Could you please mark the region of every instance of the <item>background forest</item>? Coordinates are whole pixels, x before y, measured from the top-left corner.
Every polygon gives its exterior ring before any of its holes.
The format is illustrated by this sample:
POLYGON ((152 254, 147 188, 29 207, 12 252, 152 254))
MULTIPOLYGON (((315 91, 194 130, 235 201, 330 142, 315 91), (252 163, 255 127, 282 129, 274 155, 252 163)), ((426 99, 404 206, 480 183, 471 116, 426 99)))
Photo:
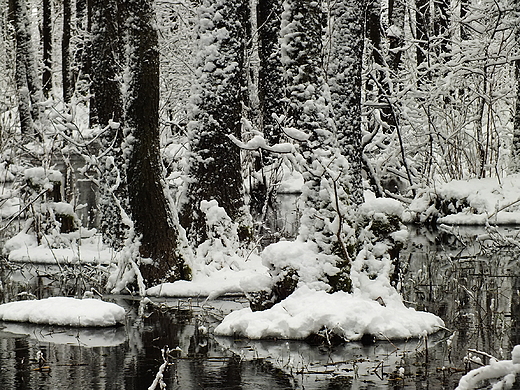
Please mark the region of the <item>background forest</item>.
MULTIPOLYGON (((421 200, 424 204, 407 222, 435 222, 446 207, 436 196, 436 186, 453 180, 492 177, 500 179, 519 171, 520 110, 515 107, 520 94, 519 19, 520 5, 512 0, 363 0, 336 2, 301 0, 222 0, 201 2, 150 0, 1 0, 0 85, 0 178, 5 183, 2 194, 4 231, 23 215, 28 221, 18 228, 55 248, 66 244, 61 234, 97 225, 105 244, 119 250, 117 271, 110 283, 119 292, 136 273, 140 286, 191 278, 195 258, 207 255, 211 246, 222 251, 244 251, 244 258, 262 240, 278 240, 266 222, 276 202, 276 194, 288 176, 299 176, 299 238, 316 246, 330 264, 342 270, 326 280, 334 290, 350 290, 350 261, 361 251, 360 242, 385 240, 390 232, 400 230, 400 220, 385 220, 389 227, 376 231, 375 224, 356 214, 366 189, 377 197, 393 198, 407 207, 421 200), (97 200, 91 213, 78 220, 85 203, 80 185, 83 181, 91 184, 97 200), (371 237, 360 232, 371 229, 371 237)), ((278 300, 287 296, 287 291, 274 290, 278 300)))

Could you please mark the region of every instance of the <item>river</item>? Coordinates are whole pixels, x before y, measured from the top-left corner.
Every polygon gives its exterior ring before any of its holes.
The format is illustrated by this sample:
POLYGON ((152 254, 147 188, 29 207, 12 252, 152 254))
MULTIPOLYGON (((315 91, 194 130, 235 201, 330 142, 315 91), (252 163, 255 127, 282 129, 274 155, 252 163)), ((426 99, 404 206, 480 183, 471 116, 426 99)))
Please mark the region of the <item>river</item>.
MULTIPOLYGON (((496 233, 499 240, 484 240, 486 232, 480 228, 457 229, 451 235, 445 231, 432 232, 424 228, 411 227, 410 246, 400 256, 399 288, 410 306, 437 314, 445 321, 447 329, 425 338, 395 342, 381 341, 369 346, 354 342, 336 346, 314 345, 298 341, 274 340, 254 341, 213 336, 212 331, 227 312, 247 305, 245 298, 231 295, 211 302, 200 299, 156 299, 146 305, 138 297, 110 296, 104 298, 126 307, 128 315, 124 326, 107 329, 75 329, 0 322, 0 389, 116 389, 135 390, 149 389, 163 361, 167 362, 163 379, 168 389, 453 389, 467 369, 478 367, 478 363, 469 363, 468 358, 487 363, 486 353, 501 359, 509 359, 512 346, 520 343, 520 275, 518 261, 517 233, 515 229, 503 229, 496 233), (46 357, 41 369, 37 360, 39 350, 46 357), (404 374, 398 374, 402 366, 404 374)), ((5 302, 30 293, 39 298, 51 295, 71 295, 98 283, 96 269, 57 269, 24 266, 17 269, 2 267, 0 300, 5 302)))

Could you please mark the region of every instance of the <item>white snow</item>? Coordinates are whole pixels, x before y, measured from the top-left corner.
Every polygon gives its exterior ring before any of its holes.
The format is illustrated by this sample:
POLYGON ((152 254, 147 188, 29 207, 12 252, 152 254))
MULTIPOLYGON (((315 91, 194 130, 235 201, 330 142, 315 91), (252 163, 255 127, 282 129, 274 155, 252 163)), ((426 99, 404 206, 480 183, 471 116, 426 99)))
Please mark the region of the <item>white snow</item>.
POLYGON ((492 389, 496 390, 501 389, 510 389, 515 382, 516 375, 520 374, 520 345, 516 345, 513 349, 512 354, 512 360, 504 360, 500 361, 492 359, 489 364, 472 370, 462 377, 456 390, 468 390, 481 388, 482 382, 488 380, 493 380, 494 382, 492 389))
POLYGON ((38 324, 44 324, 64 326, 85 327, 102 327, 113 326, 124 322, 125 316, 125 309, 116 304, 95 299, 80 299, 65 297, 52 297, 39 300, 31 300, 12 302, 0 305, 0 321, 28 322, 38 324))
POLYGON ((498 224, 520 224, 520 173, 506 177, 463 180, 455 180, 437 185, 434 189, 430 189, 414 200, 403 214, 403 220, 412 221, 415 215, 421 213, 429 215, 437 212, 430 202, 432 195, 444 200, 449 200, 463 209, 460 211, 455 209, 448 215, 440 217, 436 222, 453 225, 482 225, 487 223, 498 224))
POLYGON ((265 271, 261 272, 253 269, 249 270, 233 270, 229 268, 219 270, 215 271, 209 275, 199 274, 195 274, 192 281, 177 281, 173 283, 164 283, 150 288, 146 291, 146 295, 151 296, 174 297, 208 297, 209 300, 225 294, 241 293, 260 290, 271 285, 271 280, 265 271))
POLYGON ((7 241, 4 246, 4 253, 8 254, 9 261, 18 262, 30 262, 43 264, 70 263, 85 263, 108 264, 114 259, 115 252, 102 243, 101 236, 84 228, 80 231, 61 235, 57 237, 52 236, 46 237, 46 235, 39 246, 35 234, 29 233, 22 231, 7 241), (58 238, 63 241, 57 242, 58 238))
POLYGON ((289 339, 303 339, 325 327, 348 340, 358 340, 365 334, 371 334, 380 339, 405 339, 413 337, 420 337, 424 332, 433 333, 444 326, 444 322, 433 314, 422 312, 400 305, 382 306, 378 302, 343 292, 338 292, 331 294, 321 291, 317 291, 304 286, 298 289, 290 296, 270 309, 263 311, 252 312, 250 308, 244 309, 230 313, 215 330, 215 334, 228 336, 237 335, 243 336, 253 339, 274 338, 289 339))

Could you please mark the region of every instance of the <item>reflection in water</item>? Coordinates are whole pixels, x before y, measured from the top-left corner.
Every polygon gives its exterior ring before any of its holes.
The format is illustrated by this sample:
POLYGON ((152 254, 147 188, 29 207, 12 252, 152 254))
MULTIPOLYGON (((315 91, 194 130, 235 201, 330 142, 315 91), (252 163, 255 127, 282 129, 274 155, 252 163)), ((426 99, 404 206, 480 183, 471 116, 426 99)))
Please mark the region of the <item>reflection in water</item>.
MULTIPOLYGON (((448 329, 423 339, 397 342, 379 342, 368 347, 356 342, 333 347, 309 345, 303 342, 274 340, 253 341, 214 337, 211 332, 227 312, 248 305, 243 299, 231 298, 218 301, 200 302, 196 300, 170 300, 148 304, 126 297, 110 297, 127 310, 127 322, 124 327, 99 330, 61 328, 9 323, 0 323, 0 389, 126 389, 148 389, 163 361, 162 348, 169 348, 168 363, 163 379, 167 389, 333 389, 454 389, 464 371, 477 365, 464 363, 469 349, 486 352, 501 359, 508 359, 513 345, 520 343, 520 269, 517 259, 517 249, 504 248, 499 252, 474 238, 480 231, 473 230, 465 235, 434 234, 422 230, 411 238, 412 246, 401 256, 400 285, 407 302, 419 310, 428 310, 442 317, 448 329), (41 369, 37 359, 39 351, 43 352, 50 371, 41 369), (483 256, 488 252, 495 252, 493 256, 483 256)), ((25 291, 40 296, 56 294, 52 287, 59 286, 60 291, 67 291, 67 285, 50 276, 51 270, 27 273, 30 283, 17 273, 3 279, 5 299, 13 300, 25 291)), ((487 358, 474 353, 486 364, 487 358)))

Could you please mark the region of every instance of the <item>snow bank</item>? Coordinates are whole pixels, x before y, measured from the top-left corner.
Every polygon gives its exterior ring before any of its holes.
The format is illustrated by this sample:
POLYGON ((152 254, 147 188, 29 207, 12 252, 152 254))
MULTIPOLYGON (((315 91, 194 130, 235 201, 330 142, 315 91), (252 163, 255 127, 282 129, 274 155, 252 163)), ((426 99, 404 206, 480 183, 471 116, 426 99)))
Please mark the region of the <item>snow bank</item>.
MULTIPOLYGON (((43 264, 70 263, 86 263, 107 264, 111 262, 115 255, 114 251, 103 244, 100 235, 93 235, 89 237, 80 238, 80 232, 63 234, 58 238, 62 240, 61 244, 56 242, 57 237, 47 237, 39 246, 35 235, 22 231, 7 241, 4 246, 4 253, 8 254, 9 261, 16 262, 29 262, 43 264), (61 246, 56 248, 50 247, 49 243, 55 246, 61 246)), ((84 228, 81 233, 89 233, 84 228)))
POLYGON ((213 299, 227 293, 240 293, 256 291, 264 289, 270 286, 271 281, 267 274, 253 270, 234 270, 227 268, 216 271, 209 275, 199 274, 194 275, 192 281, 178 281, 171 283, 166 283, 150 288, 146 291, 146 295, 151 296, 174 297, 208 297, 208 299, 213 299))
POLYGON ((506 360, 500 361, 492 360, 490 364, 473 370, 462 377, 456 390, 467 390, 481 388, 482 382, 488 380, 496 380, 493 386, 493 389, 510 389, 515 382, 516 375, 520 374, 520 345, 518 345, 513 348, 512 355, 512 360, 506 360))
POLYGON ((79 299, 64 297, 54 297, 46 299, 12 302, 0 305, 0 321, 27 322, 38 324, 44 324, 64 326, 85 327, 102 327, 113 326, 123 322, 125 318, 125 309, 115 304, 95 299, 79 299))
POLYGON ((230 313, 215 330, 215 334, 225 336, 239 335, 254 339, 272 338, 291 339, 302 339, 325 328, 330 330, 348 340, 359 340, 365 334, 371 334, 380 339, 403 339, 422 336, 425 332, 430 333, 435 332, 444 326, 443 321, 435 315, 405 307, 404 304, 393 301, 391 306, 383 306, 375 301, 351 294, 340 292, 329 294, 324 291, 318 291, 302 286, 286 299, 267 310, 254 312, 247 308, 230 313))

